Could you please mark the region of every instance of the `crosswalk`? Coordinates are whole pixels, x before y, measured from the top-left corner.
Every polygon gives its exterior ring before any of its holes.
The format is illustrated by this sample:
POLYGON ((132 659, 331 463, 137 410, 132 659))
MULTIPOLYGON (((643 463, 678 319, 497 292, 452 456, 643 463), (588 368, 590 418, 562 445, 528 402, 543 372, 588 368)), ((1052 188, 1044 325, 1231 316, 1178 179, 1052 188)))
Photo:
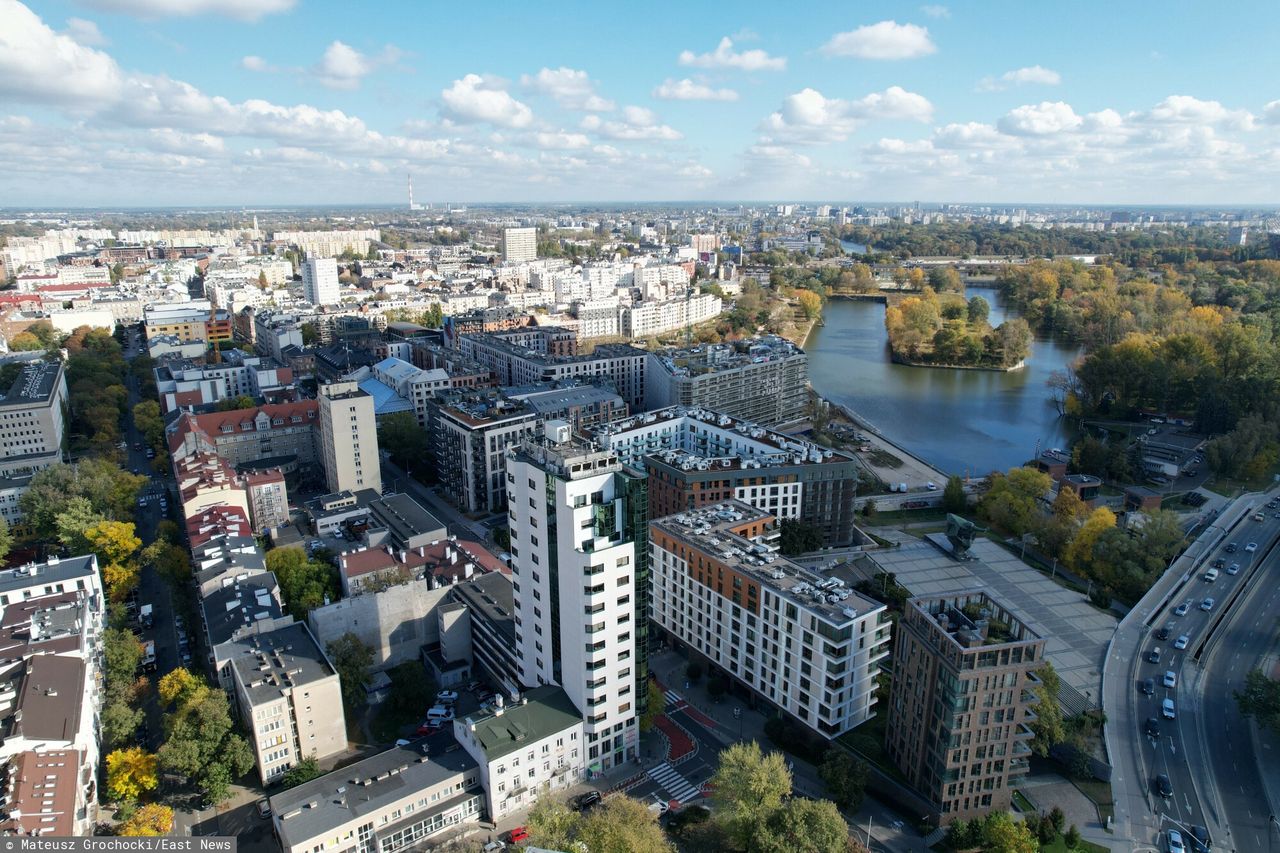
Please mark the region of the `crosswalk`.
POLYGON ((673 690, 667 689, 665 693, 668 708, 679 706, 684 701, 680 695, 673 690))
POLYGON ((648 775, 673 798, 684 804, 698 798, 702 795, 700 790, 692 784, 669 764, 664 763, 647 770, 648 775))

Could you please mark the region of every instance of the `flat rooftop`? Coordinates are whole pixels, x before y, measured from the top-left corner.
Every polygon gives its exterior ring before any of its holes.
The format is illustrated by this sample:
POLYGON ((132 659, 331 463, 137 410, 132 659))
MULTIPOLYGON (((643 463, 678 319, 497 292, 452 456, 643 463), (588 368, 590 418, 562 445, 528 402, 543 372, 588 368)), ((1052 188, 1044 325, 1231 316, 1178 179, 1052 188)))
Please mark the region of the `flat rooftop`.
POLYGON ((41 586, 93 576, 97 573, 96 557, 91 555, 58 559, 53 558, 44 563, 35 563, 0 571, 0 594, 37 585, 41 586))
POLYGON ((500 572, 487 572, 452 586, 451 591, 456 598, 493 625, 503 636, 510 640, 514 648, 515 638, 514 607, 514 593, 511 578, 500 572))
POLYGON ((519 702, 491 712, 472 715, 463 719, 462 724, 472 732, 487 758, 491 761, 535 743, 551 735, 582 724, 584 718, 561 687, 553 685, 545 685, 524 692, 519 702))
POLYGON ((238 675, 251 702, 256 705, 278 698, 286 689, 312 683, 336 674, 305 624, 296 622, 267 633, 254 634, 241 640, 234 641, 226 656, 238 675))
POLYGON ((684 349, 670 350, 660 353, 658 357, 664 368, 674 376, 694 376, 730 370, 792 358, 805 355, 804 350, 780 336, 766 336, 727 344, 713 344, 684 349))
POLYGON ((982 590, 973 590, 940 597, 919 596, 908 600, 907 605, 925 617, 937 631, 948 636, 963 651, 1005 644, 1034 644, 1043 639, 982 590))
POLYGON ((265 572, 242 578, 238 578, 206 595, 201 601, 211 647, 227 642, 241 629, 249 627, 258 621, 279 618, 283 613, 274 595, 279 593, 277 581, 273 573, 265 572))
POLYGON ((31 406, 48 402, 56 389, 63 371, 61 362, 51 362, 41 361, 26 365, 8 390, 2 402, 3 406, 31 406))
POLYGON ((672 515, 651 522, 651 527, 661 530, 723 563, 728 567, 832 624, 842 626, 871 612, 883 610, 886 606, 846 587, 842 579, 820 575, 779 555, 771 545, 747 538, 738 531, 756 522, 772 522, 775 516, 741 501, 734 500, 672 515))

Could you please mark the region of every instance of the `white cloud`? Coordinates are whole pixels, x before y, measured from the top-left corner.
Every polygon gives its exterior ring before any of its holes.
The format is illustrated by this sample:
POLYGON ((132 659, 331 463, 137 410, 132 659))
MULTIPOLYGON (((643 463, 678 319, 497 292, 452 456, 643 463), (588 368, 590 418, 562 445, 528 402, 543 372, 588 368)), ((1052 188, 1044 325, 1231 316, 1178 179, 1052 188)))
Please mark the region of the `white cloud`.
POLYGON ((0 0, 0 19, 5 23, 0 29, 0 98, 40 103, 52 102, 93 104, 114 100, 119 96, 124 74, 108 54, 80 44, 69 35, 56 33, 28 8, 15 0, 0 0))
POLYGON ((72 17, 67 20, 67 28, 64 33, 80 45, 90 47, 108 45, 109 41, 103 35, 95 22, 82 18, 72 17))
POLYGON ((739 96, 735 90, 727 88, 717 88, 686 78, 677 81, 669 78, 653 90, 652 96, 659 99, 670 100, 737 101, 739 96))
POLYGON ((943 19, 950 18, 951 14, 950 10, 947 6, 933 4, 920 6, 920 11, 927 16, 936 19, 943 19))
POLYGON ((534 115, 528 106, 518 101, 503 89, 475 74, 469 74, 461 79, 455 80, 452 86, 442 92, 443 110, 448 116, 461 123, 484 122, 501 126, 518 128, 530 125, 534 115))
POLYGON ((863 123, 875 119, 896 119, 926 122, 932 119, 933 106, 926 98, 893 85, 881 93, 871 93, 858 100, 827 98, 815 89, 808 88, 786 97, 778 110, 765 119, 760 128, 771 137, 797 142, 822 143, 843 140, 863 123))
POLYGON ((1030 84, 1055 86, 1061 84, 1061 75, 1057 72, 1039 65, 1035 65, 1006 72, 998 77, 985 77, 979 81, 978 91, 998 91, 1014 86, 1030 84))
POLYGON ((567 109, 595 112, 614 110, 615 104, 611 101, 602 97, 596 93, 594 84, 586 71, 572 69, 567 67, 552 69, 543 67, 536 75, 522 75, 520 84, 527 90, 550 96, 561 106, 567 109))
POLYGON ((590 147, 590 139, 584 134, 568 132, 561 130, 553 132, 538 132, 534 138, 538 148, 546 150, 572 150, 590 147))
POLYGON ((1062 101, 1054 102, 1045 101, 1037 105, 1025 105, 1014 109, 999 120, 998 127, 1002 132, 1012 135, 1042 135, 1053 134, 1076 129, 1083 124, 1083 119, 1075 113, 1071 106, 1062 101))
POLYGON ((142 18, 153 19, 167 17, 190 17, 200 15, 218 15, 253 22, 266 15, 284 12, 293 8, 297 0, 79 0, 84 4, 103 11, 123 13, 142 18))
POLYGON ((727 36, 722 38, 714 51, 710 53, 696 54, 688 50, 682 51, 678 58, 679 65, 706 68, 730 68, 747 71, 760 71, 764 70, 779 71, 785 70, 787 61, 784 57, 771 57, 765 50, 755 49, 738 52, 733 50, 733 40, 727 36))
POLYGON ((266 72, 274 70, 274 66, 270 65, 264 58, 253 55, 245 55, 240 61, 240 66, 247 70, 255 72, 266 72))
POLYGON ((312 70, 316 78, 323 86, 335 89, 351 90, 358 88, 362 79, 374 70, 374 64, 368 57, 341 41, 335 40, 326 49, 320 61, 312 70))
POLYGON ((851 31, 836 34, 821 49, 827 56, 850 56, 863 59, 884 60, 897 60, 921 57, 936 52, 936 48, 929 35, 927 28, 912 24, 899 24, 891 19, 871 25, 865 25, 851 31))
POLYGON ((206 133, 186 133, 167 128, 153 128, 148 133, 150 146, 155 150, 173 153, 198 155, 221 153, 226 150, 225 142, 222 138, 206 133))
POLYGON ((1217 101, 1207 101, 1184 95, 1171 95, 1156 105, 1146 115, 1151 121, 1163 123, 1218 124, 1230 125, 1249 131, 1254 125, 1254 117, 1248 110, 1229 110, 1217 101))
POLYGON ((606 121, 595 115, 585 116, 581 123, 581 128, 615 140, 638 141, 644 140, 657 141, 674 141, 682 138, 682 133, 662 123, 650 109, 634 106, 627 106, 623 108, 621 120, 606 121))

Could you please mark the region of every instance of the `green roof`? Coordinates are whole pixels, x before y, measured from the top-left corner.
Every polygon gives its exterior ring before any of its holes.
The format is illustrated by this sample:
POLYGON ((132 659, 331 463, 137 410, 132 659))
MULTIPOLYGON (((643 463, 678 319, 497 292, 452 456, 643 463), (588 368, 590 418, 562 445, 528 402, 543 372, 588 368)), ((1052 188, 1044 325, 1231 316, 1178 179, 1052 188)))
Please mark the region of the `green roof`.
POLYGON ((468 727, 474 726, 473 735, 489 760, 496 759, 557 733, 582 723, 582 716, 562 689, 553 685, 546 685, 522 693, 522 703, 505 706, 501 714, 492 713, 481 716, 472 716, 467 719, 468 727))

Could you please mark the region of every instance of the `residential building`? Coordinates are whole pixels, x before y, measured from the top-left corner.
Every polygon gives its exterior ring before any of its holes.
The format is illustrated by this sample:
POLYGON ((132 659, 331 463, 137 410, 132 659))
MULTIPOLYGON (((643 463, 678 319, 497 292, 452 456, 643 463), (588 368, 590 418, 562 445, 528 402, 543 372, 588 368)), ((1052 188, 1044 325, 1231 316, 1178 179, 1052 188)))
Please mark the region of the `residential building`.
POLYGON ((496 822, 529 807, 544 793, 564 790, 580 782, 585 776, 585 734, 582 716, 563 689, 547 684, 527 691, 508 706, 500 695, 496 701, 500 703, 492 712, 481 712, 453 721, 454 736, 479 767, 489 820, 496 822))
POLYGON ((326 258, 331 259, 349 250, 362 256, 367 255, 371 242, 380 240, 380 231, 376 229, 345 229, 324 231, 287 231, 273 232, 271 236, 272 241, 279 244, 297 246, 307 257, 326 258))
POLYGON ((645 530, 647 511, 643 473, 623 468, 616 454, 573 439, 568 423, 553 421, 546 424, 543 437, 526 439, 509 452, 506 470, 513 585, 517 618, 516 636, 521 684, 527 688, 547 684, 559 684, 585 719, 586 761, 591 772, 607 770, 637 757, 639 715, 647 698, 647 554, 645 530))
POLYGON ((162 413, 180 409, 190 410, 239 396, 261 397, 270 393, 279 393, 293 385, 293 374, 291 370, 254 356, 238 357, 244 355, 233 350, 229 352, 224 360, 214 364, 196 364, 187 359, 176 360, 157 366, 154 371, 162 413))
POLYGON ((581 384, 568 387, 550 388, 543 386, 504 389, 505 395, 510 399, 521 401, 545 420, 556 419, 568 421, 575 432, 584 432, 626 417, 628 412, 628 405, 602 380, 596 380, 601 384, 581 384))
POLYGON ((229 534, 219 534, 210 537, 200 546, 193 545, 191 557, 194 578, 198 593, 202 597, 225 584, 266 572, 265 557, 253 536, 240 536, 229 534))
POLYGON ((805 417, 809 400, 807 358, 803 350, 781 337, 768 336, 755 339, 649 354, 649 380, 645 386, 645 409, 656 409, 671 405, 704 408, 758 424, 773 425, 796 421, 805 417))
POLYGON ((283 469, 277 467, 246 471, 236 478, 245 493, 249 515, 255 531, 266 534, 274 529, 288 524, 290 519, 287 486, 283 469))
POLYGON ((506 262, 525 262, 535 260, 537 256, 537 229, 533 227, 508 227, 503 230, 502 251, 502 260, 506 262))
POLYGON ((888 756, 904 774, 909 784, 933 804, 939 823, 982 816, 993 810, 1008 810, 1017 778, 1027 774, 1033 733, 1027 724, 1034 720, 1032 687, 1039 682, 1033 671, 1043 664, 1045 641, 984 591, 972 591, 907 600, 902 619, 898 621, 886 738, 888 756))
POLYGON ((397 550, 389 545, 345 551, 338 556, 338 565, 344 596, 353 597, 369 591, 379 591, 389 587, 424 581, 434 589, 448 584, 461 582, 484 568, 468 558, 468 554, 448 539, 426 546, 397 550))
POLYGON ((308 756, 323 759, 344 751, 347 746, 345 722, 339 679, 334 667, 304 623, 294 623, 269 632, 255 633, 230 644, 227 662, 236 705, 249 730, 261 781, 265 785, 278 780, 289 768, 308 756))
POLYGON ((458 350, 462 336, 467 335, 501 332, 524 327, 531 325, 534 316, 505 306, 496 306, 463 313, 452 314, 443 318, 443 344, 450 348, 458 350))
POLYGON ((709 410, 675 406, 635 415, 585 432, 597 443, 616 451, 625 464, 647 469, 651 516, 656 518, 736 498, 785 520, 802 521, 817 528, 827 546, 848 546, 858 543, 855 502, 860 468, 853 456, 709 410))
POLYGON ((91 555, 67 558, 50 558, 47 562, 22 565, 0 571, 0 616, 8 607, 29 599, 49 594, 71 592, 85 592, 99 619, 105 612, 105 600, 96 555, 91 555))
POLYGON ((619 326, 621 335, 632 340, 642 339, 706 322, 718 316, 723 308, 721 298, 712 294, 699 294, 660 300, 645 300, 620 310, 619 326))
POLYGON ((529 406, 502 397, 498 392, 472 390, 443 393, 429 403, 428 432, 431 457, 443 494, 467 512, 498 512, 506 506, 507 492, 505 487, 506 449, 537 429, 538 415, 529 406))
POLYGON ((319 403, 313 399, 294 402, 257 406, 253 408, 203 414, 181 413, 173 424, 167 428, 170 455, 175 461, 194 453, 214 453, 233 467, 271 464, 290 474, 321 459, 316 433, 319 422, 319 403))
POLYGON ((340 301, 340 292, 336 260, 332 257, 308 257, 301 266, 304 300, 315 306, 335 305, 340 301))
POLYGON ((372 397, 352 382, 337 382, 319 387, 320 417, 319 421, 321 457, 328 489, 333 492, 368 488, 380 493, 382 488, 376 424, 372 397))
POLYGON ((248 501, 245 489, 238 481, 232 468, 224 460, 213 454, 201 453, 184 457, 173 462, 174 474, 183 518, 191 518, 212 507, 221 506, 236 509, 250 516, 248 501))
POLYGON ((327 853, 380 851, 387 853, 420 848, 424 841, 463 824, 478 822, 485 806, 478 765, 464 750, 458 749, 427 757, 418 747, 405 745, 392 748, 270 797, 271 817, 283 853, 327 853))
POLYGON ((60 461, 64 437, 67 406, 67 385, 62 361, 37 361, 25 366, 8 389, 0 406, 0 477, 27 477, 60 461))
POLYGON ((430 400, 438 394, 453 387, 449 374, 446 370, 439 368, 424 370, 398 358, 387 358, 371 366, 372 375, 411 403, 420 426, 426 428, 430 400))
POLYGON ((230 342, 233 335, 231 312, 214 307, 209 299, 199 299, 185 302, 151 304, 144 308, 144 330, 149 346, 152 339, 171 336, 185 343, 203 342, 207 346, 217 342, 230 342))
POLYGON ((461 661, 467 663, 469 675, 481 668, 509 697, 518 693, 520 686, 514 615, 514 593, 511 578, 500 570, 476 575, 450 587, 448 599, 437 609, 439 628, 439 659, 442 665, 436 667, 435 656, 428 656, 427 663, 433 668, 437 683, 446 684, 445 675, 455 670, 454 664, 461 661))
POLYGON ((647 360, 651 357, 646 351, 624 344, 601 344, 588 355, 549 355, 537 348, 539 338, 531 336, 517 342, 507 338, 515 331, 502 334, 473 335, 462 338, 462 354, 480 364, 494 375, 497 384, 505 386, 525 386, 543 382, 556 383, 602 377, 611 381, 615 390, 633 410, 645 409, 647 360), (536 344, 532 349, 524 341, 536 344))
POLYGON ((878 664, 889 652, 890 624, 885 606, 846 588, 842 580, 817 574, 776 554, 777 517, 740 501, 732 500, 655 520, 650 525, 653 622, 673 641, 687 646, 740 686, 824 737, 835 738, 873 717, 878 664))
POLYGON ((93 768, 78 750, 29 750, 12 755, 0 768, 0 794, 5 802, 0 814, 0 835, 86 837, 93 834, 96 820, 95 783, 93 768))

